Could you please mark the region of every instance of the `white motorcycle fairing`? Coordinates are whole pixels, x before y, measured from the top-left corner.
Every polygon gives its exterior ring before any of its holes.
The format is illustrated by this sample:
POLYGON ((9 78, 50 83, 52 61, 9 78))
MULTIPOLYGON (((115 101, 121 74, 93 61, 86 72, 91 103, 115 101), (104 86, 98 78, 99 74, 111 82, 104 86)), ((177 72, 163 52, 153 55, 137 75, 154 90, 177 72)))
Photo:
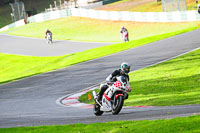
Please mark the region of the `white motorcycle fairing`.
POLYGON ((47 39, 46 37, 47 43, 52 43, 52 41, 51 34, 49 33, 47 33, 47 39))
POLYGON ((93 95, 95 102, 93 109, 94 114, 97 116, 99 116, 103 114, 103 112, 112 112, 113 115, 115 115, 119 113, 122 108, 123 104, 125 99, 124 94, 131 91, 131 88, 129 83, 123 76, 119 76, 118 78, 117 76, 117 81, 115 82, 110 86, 108 88, 104 93, 102 97, 102 99, 100 103, 97 99, 97 95, 95 91, 93 91, 93 95))
POLYGON ((130 90, 130 85, 129 83, 125 84, 122 83, 124 82, 116 81, 115 83, 106 90, 102 98, 102 105, 100 109, 102 111, 108 111, 106 112, 112 111, 112 106, 111 102, 115 102, 111 100, 113 99, 112 98, 113 94, 114 94, 118 91, 122 92, 119 94, 116 94, 115 100, 116 99, 117 99, 119 95, 121 96, 125 96, 123 95, 123 91, 122 88, 127 88, 124 90, 130 90))
POLYGON ((113 85, 109 87, 105 92, 102 98, 102 105, 100 109, 102 111, 109 111, 107 112, 112 111, 111 99, 113 95, 113 93, 117 91, 121 91, 122 90, 118 88, 114 85, 113 85))

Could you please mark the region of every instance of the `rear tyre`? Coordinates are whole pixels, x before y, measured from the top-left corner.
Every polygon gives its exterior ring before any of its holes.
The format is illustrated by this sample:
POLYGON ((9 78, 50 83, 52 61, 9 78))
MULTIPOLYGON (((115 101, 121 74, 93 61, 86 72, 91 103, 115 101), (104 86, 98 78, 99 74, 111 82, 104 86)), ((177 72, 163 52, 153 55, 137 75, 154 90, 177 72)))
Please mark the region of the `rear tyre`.
POLYGON ((123 96, 118 96, 118 99, 114 99, 116 100, 115 103, 112 104, 112 109, 113 107, 112 113, 113 115, 117 115, 121 110, 124 102, 124 100, 123 96))
POLYGON ((99 116, 103 114, 103 111, 100 111, 100 105, 99 104, 95 102, 93 109, 94 114, 97 116, 99 116))

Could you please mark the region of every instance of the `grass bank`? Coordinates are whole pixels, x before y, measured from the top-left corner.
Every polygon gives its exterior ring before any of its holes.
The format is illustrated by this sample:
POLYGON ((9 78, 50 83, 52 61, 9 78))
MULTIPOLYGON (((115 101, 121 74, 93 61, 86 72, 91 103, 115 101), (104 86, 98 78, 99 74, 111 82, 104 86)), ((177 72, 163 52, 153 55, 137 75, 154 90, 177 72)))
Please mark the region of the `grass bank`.
POLYGON ((45 132, 52 133, 60 133, 64 132, 73 133, 75 132, 82 133, 88 132, 87 133, 116 133, 122 132, 122 133, 126 132, 143 133, 176 133, 174 132, 180 133, 178 132, 185 133, 199 133, 200 131, 200 125, 199 127, 200 120, 200 116, 198 115, 196 116, 185 117, 179 118, 169 119, 157 120, 153 120, 133 121, 125 121, 109 122, 103 123, 83 124, 73 124, 54 126, 46 126, 28 127, 8 128, 2 128, 1 127, 0 132, 6 133, 10 132, 21 133, 29 133, 27 132, 36 133, 47 133, 45 132))
MULTIPOLYGON (((145 0, 121 0, 117 2, 116 2, 106 5, 105 5, 101 7, 99 7, 95 8, 99 10, 116 11, 126 11, 143 12, 162 12, 162 5, 161 1, 159 2, 158 2, 155 0, 150 1, 150 0, 149 1, 145 0)), ((186 0, 186 6, 187 10, 197 10, 197 6, 196 1, 192 0, 186 0)))
MULTIPOLYGON (((124 106, 138 106, 142 105, 153 106, 162 106, 179 105, 196 104, 200 104, 200 49, 187 54, 168 61, 164 62, 160 64, 135 71, 129 74, 131 87, 133 88, 131 93, 129 93, 129 98, 125 102, 124 106)), ((93 103, 93 100, 88 100, 88 93, 92 95, 91 91, 83 95, 78 99, 82 102, 93 103)))
POLYGON ((23 56, 4 54, 0 54, 1 65, 0 66, 0 83, 3 83, 30 76, 42 73, 61 68, 65 67, 82 62, 94 59, 108 55, 128 49, 136 47, 150 43, 156 41, 172 36, 189 31, 190 31, 195 29, 199 27, 194 27, 188 29, 170 33, 166 34, 163 34, 142 39, 140 39, 126 43, 115 44, 107 46, 97 48, 88 50, 81 52, 63 56, 51 57, 39 57, 23 56))
POLYGON ((149 37, 162 34, 174 32, 190 28, 195 27, 197 26, 199 22, 191 22, 169 23, 152 23, 130 22, 118 21, 100 20, 87 18, 77 17, 69 17, 65 18, 54 20, 47 21, 39 23, 34 23, 28 24, 24 26, 12 29, 8 33, 12 35, 32 37, 44 38, 46 28, 49 28, 53 33, 53 39, 64 40, 88 41, 99 42, 121 42, 120 38, 120 34, 119 31, 122 25, 126 27, 129 31, 129 36, 130 40, 137 40, 143 38, 149 37))

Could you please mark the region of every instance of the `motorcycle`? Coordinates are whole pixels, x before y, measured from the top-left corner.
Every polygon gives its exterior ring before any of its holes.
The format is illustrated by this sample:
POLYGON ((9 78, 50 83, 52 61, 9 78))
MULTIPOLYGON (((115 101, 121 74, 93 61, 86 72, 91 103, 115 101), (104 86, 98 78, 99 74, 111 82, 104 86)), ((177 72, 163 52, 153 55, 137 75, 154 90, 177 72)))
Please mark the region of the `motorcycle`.
POLYGON ((124 42, 128 42, 129 41, 128 36, 128 31, 124 31, 123 34, 123 40, 124 42))
POLYGON ((124 102, 124 100, 128 98, 128 94, 127 93, 131 91, 131 88, 129 82, 122 76, 120 76, 116 78, 117 80, 116 82, 112 83, 104 93, 100 102, 96 99, 98 99, 98 97, 95 91, 93 91, 93 95, 95 102, 93 109, 94 114, 97 116, 99 116, 103 114, 103 112, 112 112, 113 115, 117 115, 121 110, 124 102))
POLYGON ((52 42, 52 37, 50 33, 47 33, 46 39, 48 44, 51 44, 52 42))

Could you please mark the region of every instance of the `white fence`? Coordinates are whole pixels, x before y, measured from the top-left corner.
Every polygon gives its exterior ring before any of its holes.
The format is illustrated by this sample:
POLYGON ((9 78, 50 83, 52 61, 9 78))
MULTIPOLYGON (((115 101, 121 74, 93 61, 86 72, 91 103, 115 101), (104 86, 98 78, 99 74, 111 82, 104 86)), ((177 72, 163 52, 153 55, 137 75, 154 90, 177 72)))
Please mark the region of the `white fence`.
POLYGON ((200 14, 198 14, 198 12, 194 10, 192 11, 187 11, 177 12, 179 11, 173 12, 137 12, 119 11, 106 11, 89 9, 85 9, 81 8, 77 9, 72 8, 71 11, 72 16, 76 16, 92 18, 96 19, 111 20, 129 21, 144 22, 178 22, 191 21, 195 21, 200 20, 200 14))
MULTIPOLYGON (((146 22, 176 22, 195 21, 199 21, 200 19, 200 14, 198 14, 198 12, 194 10, 192 11, 185 11, 177 12, 179 11, 173 12, 138 12, 118 11, 106 11, 90 9, 78 8, 70 8, 72 9, 59 10, 45 13, 41 13, 28 18, 28 19, 30 23, 35 22, 41 22, 45 21, 50 20, 67 17, 68 16, 75 16, 91 18, 97 19, 108 20, 127 21, 146 22)), ((7 30, 10 28, 17 27, 21 26, 25 24, 23 20, 21 20, 6 26, 0 29, 0 32, 7 30)))

